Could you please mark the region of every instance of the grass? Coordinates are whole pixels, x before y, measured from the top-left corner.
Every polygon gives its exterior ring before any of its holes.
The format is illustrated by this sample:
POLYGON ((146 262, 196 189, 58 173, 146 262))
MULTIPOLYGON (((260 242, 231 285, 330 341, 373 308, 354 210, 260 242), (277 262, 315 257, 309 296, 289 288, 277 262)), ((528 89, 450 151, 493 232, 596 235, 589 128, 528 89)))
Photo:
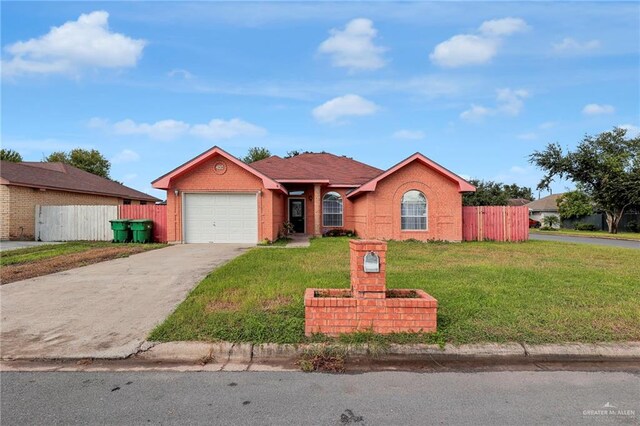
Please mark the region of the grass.
MULTIPOLYGON (((0 252, 0 266, 4 266, 28 263, 55 257, 79 253, 98 248, 114 247, 115 245, 109 242, 68 242, 59 244, 49 244, 19 249, 0 252)), ((127 247, 144 246, 140 244, 123 244, 119 246, 127 247)), ((149 248, 157 248, 157 246, 165 246, 162 244, 152 244, 150 245, 143 245, 149 248)))
POLYGON ((640 233, 626 232, 619 232, 616 234, 611 234, 607 231, 583 231, 567 229, 547 230, 543 230, 531 228, 530 231, 531 233, 540 234, 548 234, 552 233, 572 236, 591 237, 614 239, 636 240, 640 240, 640 233))
MULTIPOLYGON (((337 341, 353 344, 377 342, 380 346, 390 343, 461 343, 518 341, 532 343, 586 342, 640 340, 640 279, 637 268, 640 252, 636 250, 542 241, 531 241, 524 243, 506 243, 484 242, 458 244, 406 242, 389 242, 387 284, 389 288, 421 288, 439 300, 438 333, 430 335, 404 333, 385 336, 364 332, 341 336, 337 341)), ((215 340, 286 343, 336 340, 321 336, 304 337, 304 288, 347 288, 349 284, 349 251, 347 238, 312 239, 311 248, 296 250, 251 250, 208 275, 166 321, 150 334, 150 340, 215 340)))
POLYGON ((278 239, 274 241, 262 242, 257 245, 261 246, 265 246, 270 247, 268 246, 277 247, 283 247, 290 243, 292 239, 290 238, 278 238, 278 239))
POLYGON ((59 244, 52 244, 0 252, 0 281, 1 285, 71 269, 108 260, 125 257, 138 253, 166 246, 165 244, 114 244, 106 242, 71 242, 59 244))

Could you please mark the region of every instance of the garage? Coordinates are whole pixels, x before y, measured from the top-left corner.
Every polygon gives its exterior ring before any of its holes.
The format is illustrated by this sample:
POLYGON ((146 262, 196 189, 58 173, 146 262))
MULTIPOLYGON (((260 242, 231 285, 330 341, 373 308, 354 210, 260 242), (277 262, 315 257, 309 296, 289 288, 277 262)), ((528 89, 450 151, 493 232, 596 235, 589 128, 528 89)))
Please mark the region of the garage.
POLYGON ((256 193, 189 193, 184 195, 184 242, 189 243, 241 243, 256 244, 258 240, 258 216, 257 197, 256 193))

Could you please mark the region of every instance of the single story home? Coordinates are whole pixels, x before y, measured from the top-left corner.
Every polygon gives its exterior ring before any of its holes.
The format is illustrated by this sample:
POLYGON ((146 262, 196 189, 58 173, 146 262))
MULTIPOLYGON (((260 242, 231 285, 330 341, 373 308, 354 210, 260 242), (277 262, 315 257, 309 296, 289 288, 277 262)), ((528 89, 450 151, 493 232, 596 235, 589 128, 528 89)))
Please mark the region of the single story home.
POLYGON ((25 240, 34 239, 35 227, 35 205, 106 205, 154 203, 161 200, 154 197, 105 178, 87 172, 66 164, 55 162, 23 162, 17 163, 1 161, 0 168, 0 240, 17 239, 25 240))
POLYGON ((462 192, 474 192, 476 188, 457 175, 419 153, 414 154, 387 170, 381 170, 347 157, 324 153, 306 153, 286 158, 276 156, 246 164, 218 147, 214 147, 157 179, 152 183, 153 188, 167 190, 168 240, 174 242, 197 243, 219 242, 230 243, 254 243, 265 240, 276 240, 283 229, 283 222, 291 222, 296 233, 320 235, 329 230, 338 228, 354 230, 363 238, 435 240, 462 241, 462 192))
MULTIPOLYGON (((525 205, 529 208, 529 218, 538 221, 541 223, 546 216, 554 216, 560 217, 559 210, 557 205, 557 201, 559 197, 563 195, 563 193, 556 194, 552 194, 537 200, 532 201, 525 205)), ((559 223, 554 227, 560 227, 559 223)))

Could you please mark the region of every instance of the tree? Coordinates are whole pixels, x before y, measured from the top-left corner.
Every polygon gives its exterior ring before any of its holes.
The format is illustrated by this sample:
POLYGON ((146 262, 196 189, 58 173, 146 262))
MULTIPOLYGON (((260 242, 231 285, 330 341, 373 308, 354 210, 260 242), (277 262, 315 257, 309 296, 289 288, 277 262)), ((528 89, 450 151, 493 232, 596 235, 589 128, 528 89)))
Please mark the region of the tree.
POLYGON ((576 191, 567 192, 560 196, 556 201, 561 219, 579 219, 583 217, 591 215, 593 212, 593 202, 589 196, 584 192, 580 190, 574 190, 576 191))
POLYGON ((468 181, 476 187, 476 192, 463 194, 463 205, 468 206, 480 206, 503 205, 507 205, 510 198, 525 198, 533 201, 531 189, 526 187, 520 187, 516 184, 508 185, 498 182, 473 179, 468 181))
POLYGON ((54 152, 44 159, 45 162, 60 162, 68 164, 93 174, 109 179, 110 177, 109 173, 111 165, 109 161, 98 151, 94 149, 90 150, 76 148, 68 152, 64 152, 60 151, 54 152))
POLYGON ((241 159, 242 161, 248 164, 257 161, 270 157, 272 155, 268 149, 261 147, 253 147, 248 150, 247 155, 241 159))
POLYGON ((564 152, 559 143, 549 143, 544 151, 536 151, 530 155, 530 162, 544 171, 545 175, 538 185, 538 189, 548 188, 555 178, 568 179, 581 186, 586 194, 590 196, 598 207, 605 212, 610 234, 618 233, 618 225, 626 209, 631 205, 640 203, 640 135, 633 138, 626 138, 626 129, 615 128, 611 131, 604 132, 596 136, 586 135, 574 151, 564 152))
POLYGON ((290 158, 303 154, 309 154, 313 152, 309 151, 305 151, 295 150, 291 150, 293 151, 288 151, 286 155, 284 157, 285 159, 290 158))
POLYGON ((4 149, 0 149, 0 160, 4 161, 13 162, 22 162, 23 160, 22 156, 16 151, 10 149, 6 149, 2 148, 4 149))
POLYGON ((560 218, 556 215, 548 215, 543 217, 542 221, 545 228, 553 229, 551 228, 553 228, 560 223, 560 218))

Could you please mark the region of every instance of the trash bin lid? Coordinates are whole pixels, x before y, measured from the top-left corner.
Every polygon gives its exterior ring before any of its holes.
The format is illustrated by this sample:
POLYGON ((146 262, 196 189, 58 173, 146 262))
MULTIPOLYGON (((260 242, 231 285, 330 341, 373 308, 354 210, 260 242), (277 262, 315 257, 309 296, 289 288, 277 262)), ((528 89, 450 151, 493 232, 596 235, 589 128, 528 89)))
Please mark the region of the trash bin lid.
POLYGON ((149 219, 138 219, 134 220, 128 220, 133 223, 138 223, 153 222, 153 220, 149 219))

